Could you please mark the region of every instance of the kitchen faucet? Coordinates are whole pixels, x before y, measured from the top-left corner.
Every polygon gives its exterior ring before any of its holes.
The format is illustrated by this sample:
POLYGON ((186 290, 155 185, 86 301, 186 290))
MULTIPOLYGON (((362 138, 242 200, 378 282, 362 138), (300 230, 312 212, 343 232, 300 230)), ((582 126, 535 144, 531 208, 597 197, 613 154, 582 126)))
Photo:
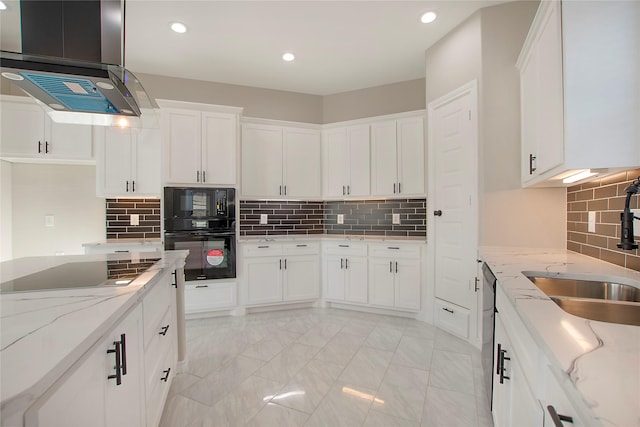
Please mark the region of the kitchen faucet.
POLYGON ((638 244, 635 242, 634 237, 633 223, 634 219, 640 219, 639 217, 634 216, 634 213, 630 209, 630 203, 632 196, 640 191, 640 177, 636 178, 625 190, 627 194, 625 204, 624 210, 621 214, 621 223, 622 227, 621 236, 621 242, 616 247, 626 250, 638 249, 638 244))

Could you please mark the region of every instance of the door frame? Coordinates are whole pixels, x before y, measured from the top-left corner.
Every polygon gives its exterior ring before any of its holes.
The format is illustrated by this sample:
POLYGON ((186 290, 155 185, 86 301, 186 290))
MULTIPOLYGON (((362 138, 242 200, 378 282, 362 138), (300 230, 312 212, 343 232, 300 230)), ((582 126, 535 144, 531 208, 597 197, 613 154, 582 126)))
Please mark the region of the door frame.
MULTIPOLYGON (((433 219, 433 210, 438 208, 430 204, 435 198, 435 163, 433 142, 434 136, 431 124, 435 110, 444 105, 466 95, 471 95, 470 103, 471 107, 470 115, 472 140, 470 155, 477 160, 473 164, 474 168, 471 172, 472 176, 476 177, 474 191, 472 190, 470 207, 468 217, 472 222, 471 227, 473 232, 469 242, 475 249, 475 257, 468 262, 476 262, 479 237, 479 185, 480 179, 479 172, 479 154, 478 85, 477 78, 469 82, 430 102, 427 107, 427 151, 428 155, 427 174, 427 249, 425 305, 426 309, 425 316, 428 323, 435 324, 435 274, 436 264, 435 241, 436 237, 433 219)), ((481 330, 478 320, 478 316, 481 311, 476 304, 470 309, 469 342, 480 349, 481 339, 477 336, 481 330)), ((481 286, 476 300, 480 301, 481 286)))

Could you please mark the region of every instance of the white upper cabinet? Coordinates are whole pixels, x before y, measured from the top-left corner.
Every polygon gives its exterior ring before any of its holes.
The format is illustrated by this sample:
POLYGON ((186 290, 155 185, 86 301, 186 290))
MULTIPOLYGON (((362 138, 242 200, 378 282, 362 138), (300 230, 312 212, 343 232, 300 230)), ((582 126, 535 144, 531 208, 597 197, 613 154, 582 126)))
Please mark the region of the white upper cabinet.
POLYGON ((237 161, 239 118, 242 109, 231 107, 222 107, 203 104, 158 100, 161 106, 164 153, 164 182, 171 184, 205 184, 231 186, 237 184, 237 161))
POLYGON ((323 135, 323 195, 328 198, 335 198, 361 197, 370 195, 370 139, 369 124, 343 127, 324 130, 323 135))
POLYGON ((2 96, 0 107, 1 115, 0 157, 7 159, 32 159, 37 162, 42 160, 65 163, 91 163, 93 159, 92 125, 61 124, 53 122, 41 107, 28 97, 10 96, 2 96))
POLYGON ((371 195, 376 196, 394 197, 425 196, 425 179, 424 116, 420 116, 371 123, 371 195))
POLYGON ((271 198, 289 198, 300 199, 319 198, 321 194, 321 156, 320 131, 315 129, 248 123, 242 125, 242 197, 271 198))
POLYGON ((97 153, 96 172, 97 195, 104 197, 159 197, 161 192, 161 134, 159 129, 123 129, 115 127, 94 127, 94 134, 97 153))
POLYGON ((640 166, 640 123, 637 118, 640 101, 640 92, 630 89, 638 86, 637 64, 640 60, 640 51, 637 47, 638 33, 637 17, 640 13, 640 2, 564 2, 545 0, 541 3, 517 62, 520 71, 521 91, 521 108, 522 182, 524 186, 563 186, 562 179, 586 169, 601 169, 600 174, 640 166))

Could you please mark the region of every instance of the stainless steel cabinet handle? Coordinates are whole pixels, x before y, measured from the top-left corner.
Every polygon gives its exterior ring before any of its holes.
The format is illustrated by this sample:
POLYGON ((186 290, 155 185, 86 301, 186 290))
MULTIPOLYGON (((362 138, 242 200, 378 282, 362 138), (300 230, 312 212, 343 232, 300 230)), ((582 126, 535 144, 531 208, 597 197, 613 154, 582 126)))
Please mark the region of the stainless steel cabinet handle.
POLYGON ((548 405, 547 408, 555 427, 563 427, 563 421, 571 423, 573 423, 573 417, 569 416, 558 414, 554 407, 552 405, 548 405))

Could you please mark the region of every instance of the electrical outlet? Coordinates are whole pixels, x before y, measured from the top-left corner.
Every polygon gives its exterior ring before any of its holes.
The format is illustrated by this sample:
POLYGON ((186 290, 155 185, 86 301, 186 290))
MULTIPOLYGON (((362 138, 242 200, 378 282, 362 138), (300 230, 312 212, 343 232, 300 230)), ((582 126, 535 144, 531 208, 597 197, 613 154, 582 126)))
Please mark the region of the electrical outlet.
POLYGON ((45 227, 54 227, 54 216, 52 215, 45 215, 45 227))
POLYGON ((588 232, 593 233, 595 233, 596 229, 596 213, 595 211, 592 211, 588 212, 588 232))
POLYGON ((342 214, 338 214, 337 217, 337 224, 344 224, 344 215, 342 214))
MULTIPOLYGON (((640 220, 634 218, 634 223, 633 221, 634 227, 634 234, 639 237, 640 233, 640 220)), ((640 218, 640 209, 631 209, 631 210, 636 218, 640 218)))
POLYGON ((400 214, 392 214, 392 224, 400 224, 400 214))
POLYGON ((260 219, 259 224, 264 225, 268 223, 268 214, 260 214, 260 219))
POLYGON ((139 224, 139 214, 131 214, 130 217, 130 225, 134 226, 138 226, 139 224))

